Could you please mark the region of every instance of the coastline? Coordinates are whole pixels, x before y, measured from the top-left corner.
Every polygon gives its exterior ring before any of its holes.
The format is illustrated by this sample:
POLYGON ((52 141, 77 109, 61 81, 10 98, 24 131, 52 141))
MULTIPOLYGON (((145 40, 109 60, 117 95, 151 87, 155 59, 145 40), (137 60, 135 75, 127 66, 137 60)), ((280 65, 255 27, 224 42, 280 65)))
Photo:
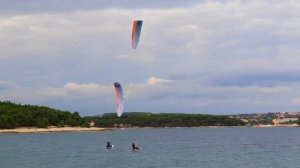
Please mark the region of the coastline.
POLYGON ((103 128, 93 127, 89 128, 83 127, 51 127, 45 128, 27 127, 18 127, 20 128, 12 129, 0 129, 0 134, 7 134, 32 133, 47 133, 64 132, 80 132, 97 131, 107 131, 114 130, 114 128, 103 128))
POLYGON ((139 126, 123 127, 114 127, 114 129, 131 129, 131 128, 133 129, 138 128, 136 129, 143 128, 155 129, 158 128, 217 128, 215 129, 224 128, 289 128, 300 127, 300 126, 296 125, 274 125, 276 126, 272 125, 260 125, 259 127, 256 125, 252 125, 254 126, 203 126, 187 127, 182 126, 180 127, 174 127, 176 126, 172 127, 168 126, 158 127, 149 127, 151 126, 143 127, 139 126))
POLYGON ((275 125, 277 126, 269 125, 265 125, 259 126, 253 125, 255 126, 209 126, 189 127, 121 127, 109 128, 89 127, 91 128, 83 127, 50 127, 46 128, 26 127, 21 127, 13 129, 0 129, 0 134, 13 134, 32 133, 50 133, 69 132, 88 132, 107 131, 111 131, 117 129, 121 129, 140 128, 245 128, 249 127, 256 128, 264 128, 293 127, 298 127, 300 126, 292 125, 275 125))

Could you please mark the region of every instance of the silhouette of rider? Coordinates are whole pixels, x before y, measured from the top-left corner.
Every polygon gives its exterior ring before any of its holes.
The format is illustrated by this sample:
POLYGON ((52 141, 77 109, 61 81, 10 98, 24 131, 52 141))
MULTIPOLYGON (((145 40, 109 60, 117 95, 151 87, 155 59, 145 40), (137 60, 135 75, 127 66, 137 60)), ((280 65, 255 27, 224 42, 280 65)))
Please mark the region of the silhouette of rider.
POLYGON ((139 149, 139 147, 136 147, 135 143, 132 143, 132 150, 134 151, 139 149))
POLYGON ((108 149, 112 147, 112 146, 108 140, 107 142, 107 147, 106 145, 107 149, 108 149))

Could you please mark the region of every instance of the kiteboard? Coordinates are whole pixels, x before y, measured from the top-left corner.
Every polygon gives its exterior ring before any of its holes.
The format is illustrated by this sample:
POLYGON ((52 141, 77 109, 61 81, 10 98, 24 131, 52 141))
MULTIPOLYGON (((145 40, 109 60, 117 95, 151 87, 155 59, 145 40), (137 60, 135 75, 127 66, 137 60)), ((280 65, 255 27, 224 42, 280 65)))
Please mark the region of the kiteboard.
POLYGON ((107 147, 107 149, 111 149, 115 146, 113 145, 110 146, 112 147, 107 147))
POLYGON ((132 149, 133 152, 138 151, 142 149, 141 147, 137 147, 134 149, 132 149))

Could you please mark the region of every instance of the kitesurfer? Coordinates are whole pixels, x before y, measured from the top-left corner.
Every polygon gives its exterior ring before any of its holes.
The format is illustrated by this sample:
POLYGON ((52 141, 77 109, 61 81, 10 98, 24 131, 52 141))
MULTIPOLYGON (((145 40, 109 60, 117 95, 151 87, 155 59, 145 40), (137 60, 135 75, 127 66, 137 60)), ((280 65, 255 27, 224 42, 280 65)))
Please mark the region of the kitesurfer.
POLYGON ((113 148, 112 147, 112 146, 108 140, 107 142, 107 147, 106 145, 107 149, 113 148))
POLYGON ((135 151, 140 149, 140 147, 138 147, 134 144, 136 143, 132 143, 132 150, 135 151))

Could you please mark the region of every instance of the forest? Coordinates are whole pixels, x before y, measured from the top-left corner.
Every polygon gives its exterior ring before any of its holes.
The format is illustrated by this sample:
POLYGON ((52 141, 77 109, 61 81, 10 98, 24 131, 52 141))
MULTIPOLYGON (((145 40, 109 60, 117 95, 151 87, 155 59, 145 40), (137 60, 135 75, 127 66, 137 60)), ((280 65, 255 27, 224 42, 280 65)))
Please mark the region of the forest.
POLYGON ((238 119, 231 118, 227 116, 203 114, 168 113, 133 112, 127 113, 123 113, 122 117, 117 117, 115 113, 107 113, 101 116, 89 116, 81 117, 78 112, 63 111, 43 106, 29 105, 24 105, 13 103, 9 101, 0 101, 0 129, 11 129, 19 127, 31 127, 46 128, 49 126, 55 126, 59 127, 68 126, 75 126, 90 127, 89 123, 93 121, 96 127, 187 127, 210 126, 241 126, 246 124, 238 119))
POLYGON ((125 113, 119 118, 113 113, 109 113, 105 114, 100 117, 89 118, 94 121, 96 127, 187 127, 210 126, 242 126, 246 124, 238 119, 231 118, 227 116, 216 115, 202 114, 195 114, 173 113, 162 113, 154 114, 156 113, 134 112, 129 113, 125 113))
POLYGON ((30 105, 24 105, 13 103, 9 101, 0 101, 0 129, 11 129, 19 127, 32 127, 45 128, 49 126, 82 126, 87 124, 81 116, 80 116, 78 112, 70 113, 72 112, 58 110, 47 107, 42 106, 30 105))

